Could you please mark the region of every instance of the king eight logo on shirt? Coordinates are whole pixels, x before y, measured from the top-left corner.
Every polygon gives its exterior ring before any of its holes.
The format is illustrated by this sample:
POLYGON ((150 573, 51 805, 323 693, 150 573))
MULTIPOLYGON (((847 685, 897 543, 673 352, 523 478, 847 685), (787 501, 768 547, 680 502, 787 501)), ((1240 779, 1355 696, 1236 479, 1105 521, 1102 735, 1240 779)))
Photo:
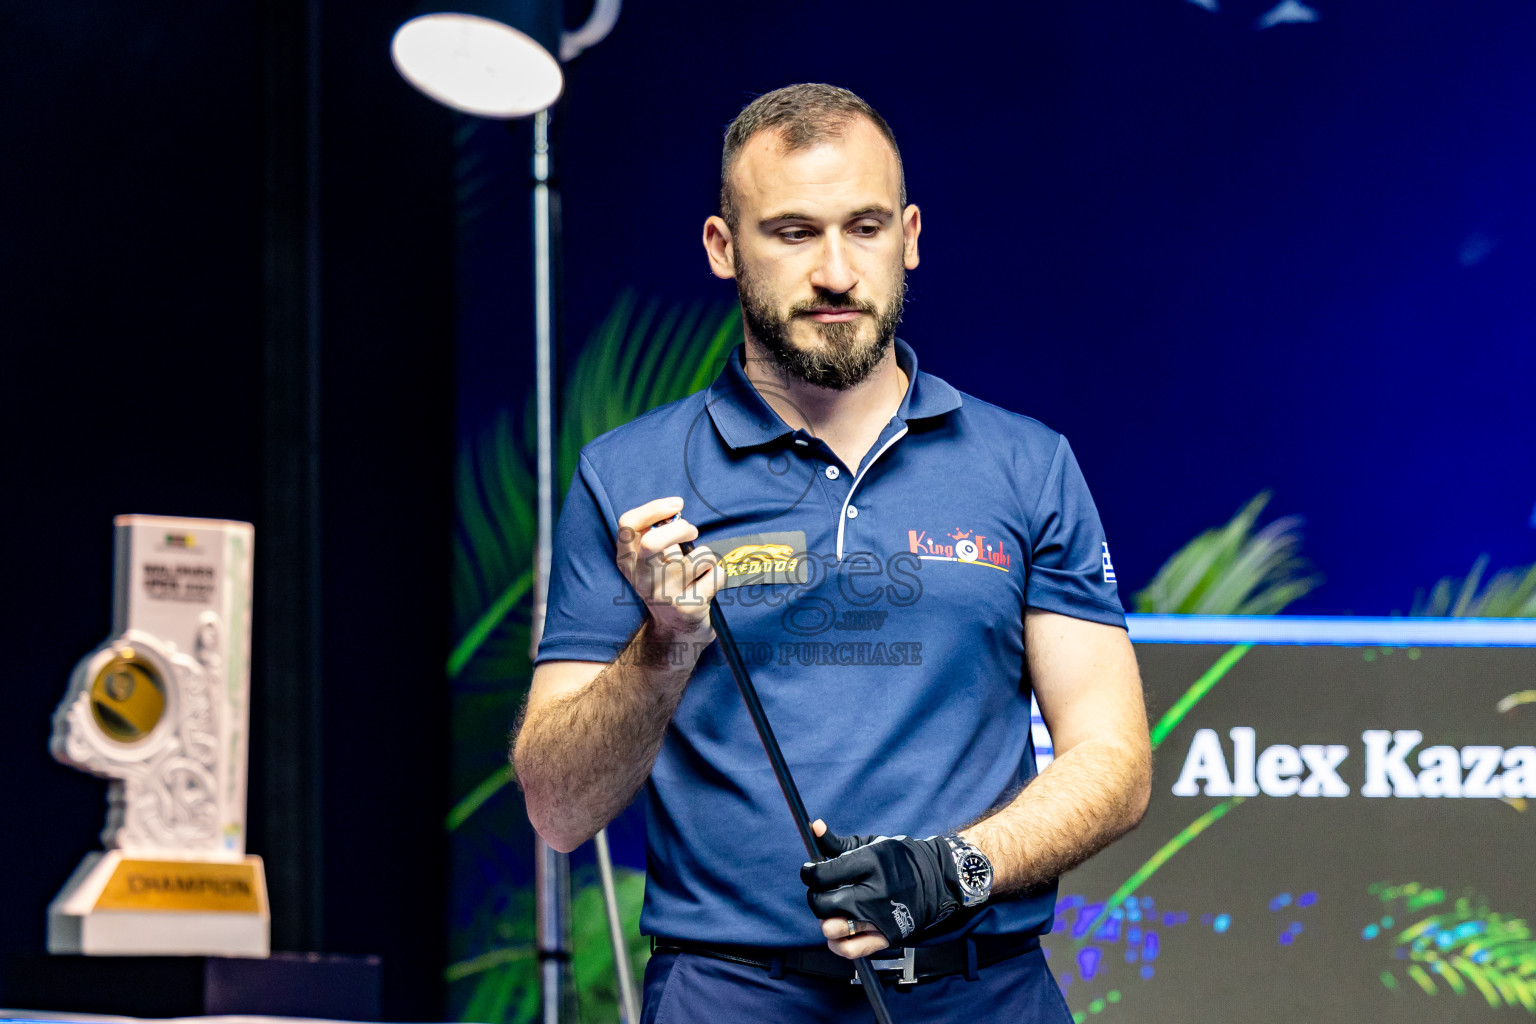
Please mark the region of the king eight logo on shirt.
POLYGON ((1012 563, 1012 556, 1001 538, 994 538, 976 531, 957 527, 951 532, 938 537, 930 536, 926 530, 908 530, 908 552, 923 560, 958 562, 988 567, 1008 572, 1012 563))

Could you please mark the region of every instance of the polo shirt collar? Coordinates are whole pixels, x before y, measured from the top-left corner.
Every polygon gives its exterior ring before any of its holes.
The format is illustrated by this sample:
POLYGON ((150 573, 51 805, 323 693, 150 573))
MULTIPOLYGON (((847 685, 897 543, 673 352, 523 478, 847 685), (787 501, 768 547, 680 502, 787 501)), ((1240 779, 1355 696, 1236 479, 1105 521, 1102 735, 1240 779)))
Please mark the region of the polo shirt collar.
MULTIPOLYGON (((743 344, 736 348, 707 392, 706 405, 718 432, 730 448, 739 449, 764 445, 794 432, 765 401, 747 377, 742 362, 745 348, 743 344)), ((919 371, 916 354, 908 344, 898 337, 893 343, 898 365, 908 376, 908 386, 896 415, 905 422, 936 417, 960 408, 962 401, 960 393, 940 378, 919 371)))
POLYGON ((936 417, 960 408, 962 402, 961 393, 937 376, 919 371, 916 354, 907 343, 898 338, 894 342, 898 364, 907 375, 909 380, 907 391, 896 415, 905 422, 936 417))

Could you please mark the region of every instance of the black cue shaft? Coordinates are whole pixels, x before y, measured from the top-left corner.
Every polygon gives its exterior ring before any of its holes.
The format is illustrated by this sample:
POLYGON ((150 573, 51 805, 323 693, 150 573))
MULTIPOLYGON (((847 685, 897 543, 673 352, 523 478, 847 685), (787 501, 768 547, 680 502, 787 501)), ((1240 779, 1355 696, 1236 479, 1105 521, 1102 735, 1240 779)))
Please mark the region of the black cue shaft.
MULTIPOLYGON (((827 859, 822 856, 805 806, 775 737, 747 668, 716 598, 712 597, 710 603, 711 622, 744 702, 772 766, 775 775, 810 859, 817 862, 827 859)), ((858 958, 853 963, 878 1024, 893 1024, 883 997, 883 991, 873 968, 867 958, 858 958)), ((684 555, 690 554, 694 546, 690 541, 679 545, 684 555)))

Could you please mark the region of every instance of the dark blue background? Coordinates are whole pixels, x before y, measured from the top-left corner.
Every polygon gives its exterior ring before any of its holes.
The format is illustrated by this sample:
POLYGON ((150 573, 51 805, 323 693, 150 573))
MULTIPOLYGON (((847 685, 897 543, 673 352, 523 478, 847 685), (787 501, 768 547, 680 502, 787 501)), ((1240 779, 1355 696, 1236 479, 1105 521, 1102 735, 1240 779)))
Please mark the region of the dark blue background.
MULTIPOLYGON (((722 129, 752 95, 798 80, 825 80, 855 89, 884 113, 902 145, 910 196, 924 210, 923 263, 913 274, 903 333, 927 368, 969 393, 1038 418, 1072 438, 1105 520, 1126 600, 1177 547, 1266 487, 1276 493, 1268 514, 1301 513, 1307 520, 1304 550, 1328 581, 1292 611, 1379 614, 1408 609, 1416 591, 1490 553, 1495 567, 1536 560, 1536 423, 1529 398, 1536 375, 1533 229, 1536 225, 1536 8, 1508 0, 1465 4, 1316 2, 1316 22, 1256 28, 1269 3, 1225 1, 1217 13, 1181 0, 1141 4, 939 6, 913 3, 630 4, 609 39, 567 67, 567 94, 556 112, 564 216, 568 347, 577 349, 623 286, 665 301, 731 297, 732 286, 709 277, 698 240, 703 219, 714 211, 722 129)), ((521 258, 527 221, 520 204, 502 224, 505 259, 481 249, 461 271, 461 307, 476 313, 461 322, 460 430, 522 393, 531 361, 515 332, 531 322, 521 258)), ((471 130, 467 151, 506 160, 520 189, 525 135, 471 130)))
MULTIPOLYGON (((1329 580, 1299 611, 1387 613, 1486 550, 1500 566, 1536 560, 1536 430, 1531 413, 1536 207, 1536 9, 1522 0, 1449 3, 1316 0, 1317 22, 1255 30, 1267 3, 1227 0, 1216 13, 1182 0, 1112 5, 670 4, 630 2, 610 38, 572 64, 556 127, 565 215, 566 357, 573 356, 623 287, 665 302, 730 298, 701 260, 699 226, 715 205, 720 134, 750 96, 796 80, 824 79, 857 89, 895 126, 927 231, 903 331, 927 367, 975 395, 1033 415, 1069 434, 1097 496, 1127 596, 1178 546, 1267 486, 1276 512, 1308 516, 1306 551, 1329 580)), ((262 19, 278 0, 168 0, 130 5, 94 2, 0 6, 0 89, 8 188, 0 199, 7 561, 5 613, 10 741, 3 749, 0 955, 41 949, 44 907, 100 831, 103 784, 50 761, 47 724, 73 663, 108 630, 111 514, 132 511, 261 519, 266 403, 262 346, 262 19)), ((326 0, 321 26, 322 416, 327 950, 386 954, 386 1016, 426 1020, 441 1005, 443 813, 451 803, 441 665, 447 648, 453 449, 526 395, 532 368, 526 126, 456 120, 405 86, 387 62, 388 39, 410 0, 326 0), (450 281, 457 202, 457 365, 450 281), (391 857, 375 857, 386 820, 391 857)), ((252 849, 263 848, 262 738, 254 729, 252 849)), ((623 820, 614 843, 633 852, 639 833, 623 820)))

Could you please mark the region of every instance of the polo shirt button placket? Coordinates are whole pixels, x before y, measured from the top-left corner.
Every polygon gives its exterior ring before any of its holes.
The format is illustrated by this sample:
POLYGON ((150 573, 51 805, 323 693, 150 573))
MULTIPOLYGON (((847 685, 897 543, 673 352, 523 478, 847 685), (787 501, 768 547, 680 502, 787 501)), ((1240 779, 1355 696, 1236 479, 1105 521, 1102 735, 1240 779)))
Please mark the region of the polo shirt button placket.
MULTIPOLYGON (((859 517, 859 509, 852 501, 853 495, 864 475, 890 447, 907 434, 908 429, 904 422, 897 431, 877 449, 860 472, 855 475, 850 483, 844 506, 844 520, 852 520, 859 517)), ((837 559, 842 561, 845 542, 845 522, 838 522, 837 559)), ((827 472, 828 478, 833 478, 833 466, 829 465, 827 472)))

